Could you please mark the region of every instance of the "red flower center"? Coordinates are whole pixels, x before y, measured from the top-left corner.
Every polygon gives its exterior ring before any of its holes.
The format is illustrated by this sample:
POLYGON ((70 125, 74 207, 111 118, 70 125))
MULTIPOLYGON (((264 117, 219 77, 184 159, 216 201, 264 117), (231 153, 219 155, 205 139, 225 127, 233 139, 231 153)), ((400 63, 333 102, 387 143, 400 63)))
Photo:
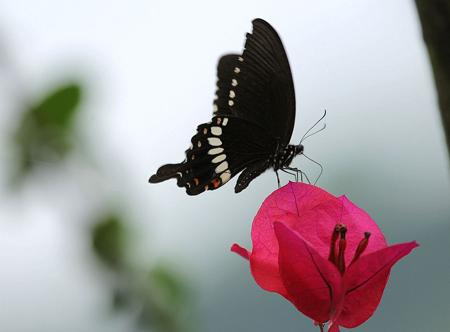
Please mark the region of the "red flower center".
MULTIPOLYGON (((331 237, 330 246, 330 251, 328 259, 331 262, 336 266, 341 274, 342 276, 344 273, 346 268, 345 259, 346 239, 347 227, 342 224, 336 224, 331 237)), ((358 245, 353 258, 350 265, 354 263, 361 255, 367 247, 369 240, 370 236, 370 232, 365 232, 363 238, 358 245)))

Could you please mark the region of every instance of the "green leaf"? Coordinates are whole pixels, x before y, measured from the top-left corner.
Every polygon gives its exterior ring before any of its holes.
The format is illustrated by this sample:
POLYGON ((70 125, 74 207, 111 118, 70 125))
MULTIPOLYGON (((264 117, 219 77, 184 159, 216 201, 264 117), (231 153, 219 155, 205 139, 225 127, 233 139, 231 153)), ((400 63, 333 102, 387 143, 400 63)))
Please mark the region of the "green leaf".
POLYGON ((16 130, 14 136, 14 142, 17 158, 17 175, 21 176, 25 175, 37 165, 42 165, 49 166, 62 160, 67 154, 71 150, 74 139, 74 121, 82 99, 82 89, 80 85, 75 83, 70 83, 55 88, 49 92, 42 98, 34 103, 25 110, 16 130))
POLYGON ((110 215, 105 217, 95 224, 91 232, 92 246, 97 256, 108 266, 114 269, 118 269, 123 268, 125 252, 125 228, 119 217, 114 215, 110 215))
POLYGON ((77 84, 71 84, 61 86, 52 91, 30 110, 34 114, 39 125, 43 127, 55 127, 66 128, 71 125, 72 121, 77 109, 77 107, 80 103, 81 99, 81 86, 77 84))

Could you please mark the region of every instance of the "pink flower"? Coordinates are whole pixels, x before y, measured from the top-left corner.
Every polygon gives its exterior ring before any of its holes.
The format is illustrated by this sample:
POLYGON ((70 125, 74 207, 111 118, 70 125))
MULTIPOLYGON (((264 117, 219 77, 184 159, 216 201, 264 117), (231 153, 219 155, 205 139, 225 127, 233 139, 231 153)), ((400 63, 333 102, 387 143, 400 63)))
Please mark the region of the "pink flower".
POLYGON ((351 328, 358 326, 370 318, 379 304, 392 267, 397 261, 408 254, 418 245, 416 241, 388 246, 381 231, 367 213, 355 205, 344 196, 336 197, 315 186, 301 183, 290 183, 271 194, 263 203, 252 223, 252 234, 253 250, 250 252, 235 243, 230 250, 249 260, 252 274, 259 286, 268 291, 279 293, 295 305, 298 310, 315 321, 321 327, 329 321, 329 331, 338 332, 340 326, 351 328))

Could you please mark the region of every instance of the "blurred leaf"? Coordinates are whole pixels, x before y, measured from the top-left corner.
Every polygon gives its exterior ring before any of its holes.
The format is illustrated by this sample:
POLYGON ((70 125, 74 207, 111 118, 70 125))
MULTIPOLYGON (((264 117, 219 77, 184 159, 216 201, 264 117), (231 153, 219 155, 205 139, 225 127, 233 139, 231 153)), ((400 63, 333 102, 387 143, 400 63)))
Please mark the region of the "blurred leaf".
POLYGON ((127 308, 131 301, 129 290, 120 288, 116 288, 113 293, 112 303, 113 307, 113 309, 117 310, 121 310, 127 308))
POLYGON ((192 324, 192 319, 188 320, 187 317, 191 315, 193 310, 192 301, 186 284, 182 279, 180 275, 162 264, 152 269, 148 275, 148 285, 145 292, 141 293, 143 297, 143 304, 139 322, 143 327, 152 327, 159 331, 167 332, 188 331, 192 329, 188 326, 192 324))
POLYGON ((115 269, 119 269, 123 266, 125 253, 125 229, 119 217, 114 215, 110 215, 101 220, 93 227, 91 235, 93 248, 98 257, 107 265, 115 269))
POLYGON ((36 163, 46 164, 53 163, 62 159, 70 151, 73 135, 74 120, 82 98, 82 87, 78 84, 73 83, 64 85, 58 87, 46 94, 43 98, 32 105, 25 110, 14 136, 14 140, 16 151, 18 158, 18 175, 22 176, 32 170, 36 163))
POLYGON ((74 115, 81 100, 81 87, 77 84, 71 84, 59 87, 49 94, 33 108, 29 111, 34 113, 39 124, 44 127, 51 126, 57 126, 62 128, 67 127, 71 124, 74 115))
POLYGON ((169 308, 175 309, 183 304, 187 297, 187 290, 185 286, 180 277, 166 267, 161 265, 159 265, 152 269, 149 274, 149 280, 151 287, 157 294, 166 304, 169 308))

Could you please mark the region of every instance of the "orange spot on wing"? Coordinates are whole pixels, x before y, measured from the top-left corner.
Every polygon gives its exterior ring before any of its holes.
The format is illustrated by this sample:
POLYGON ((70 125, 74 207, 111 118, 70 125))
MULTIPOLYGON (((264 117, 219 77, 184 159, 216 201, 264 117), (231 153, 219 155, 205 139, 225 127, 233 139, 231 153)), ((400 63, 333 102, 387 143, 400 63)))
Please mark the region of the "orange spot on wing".
POLYGON ((199 183, 199 179, 198 178, 194 178, 193 180, 196 187, 199 183))
POLYGON ((218 188, 220 185, 220 181, 218 179, 214 179, 212 182, 212 184, 214 188, 218 188))

